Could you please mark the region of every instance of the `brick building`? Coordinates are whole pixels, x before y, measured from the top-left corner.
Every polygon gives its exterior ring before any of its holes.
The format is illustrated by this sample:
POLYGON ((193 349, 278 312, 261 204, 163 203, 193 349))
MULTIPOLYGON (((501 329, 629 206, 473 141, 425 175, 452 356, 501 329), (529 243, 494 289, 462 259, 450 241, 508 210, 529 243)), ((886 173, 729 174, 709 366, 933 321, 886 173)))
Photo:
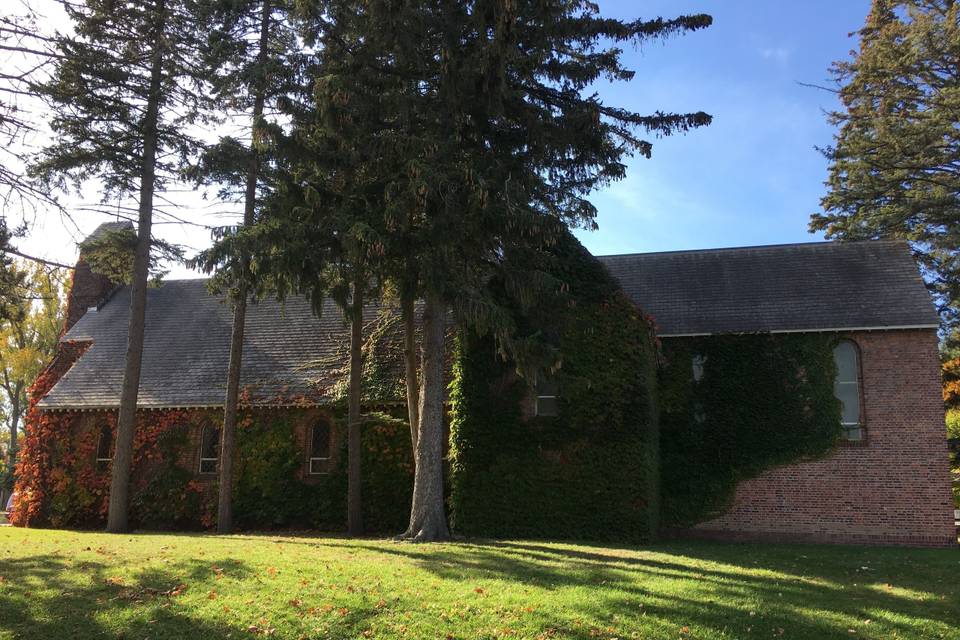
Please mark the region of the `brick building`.
MULTIPOLYGON (((819 460, 783 466, 741 483, 727 512, 682 533, 686 535, 719 538, 942 546, 956 544, 937 350, 937 317, 906 243, 881 241, 848 244, 824 243, 599 257, 629 297, 655 319, 661 340, 685 336, 826 331, 837 336, 835 391, 843 405, 842 440, 831 455, 819 460)), ((328 471, 336 434, 317 418, 337 387, 337 363, 343 363, 349 334, 332 302, 318 319, 308 302, 295 296, 283 303, 267 300, 249 307, 242 377, 246 405, 290 412, 304 456, 298 474, 308 477, 328 471)), ((208 292, 202 280, 170 281, 148 292, 148 316, 139 403, 142 411, 178 409, 209 412, 222 406, 231 320, 230 306, 208 292)), ((56 385, 37 403, 41 412, 73 412, 79 423, 96 430, 97 416, 118 407, 125 349, 129 291, 91 273, 81 260, 75 275, 69 314, 56 385)), ((181 463, 201 480, 215 477, 218 432, 214 424, 197 424, 191 433, 191 447, 181 463)), ((97 448, 97 459, 109 460, 109 429, 97 448)), ((371 305, 367 317, 377 315, 377 305, 371 305)))

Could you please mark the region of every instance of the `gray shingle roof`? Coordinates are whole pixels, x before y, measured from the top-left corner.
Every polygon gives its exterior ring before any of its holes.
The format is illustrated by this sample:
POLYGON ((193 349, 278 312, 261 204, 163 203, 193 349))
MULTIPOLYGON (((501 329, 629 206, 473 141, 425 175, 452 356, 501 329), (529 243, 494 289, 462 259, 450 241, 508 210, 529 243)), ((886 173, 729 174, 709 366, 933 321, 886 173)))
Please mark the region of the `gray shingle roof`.
MULTIPOLYGON (((600 258, 635 302, 655 318, 661 336, 734 332, 791 331, 937 326, 938 319, 906 243, 879 241, 847 244, 825 243, 610 256, 600 258)), ((148 314, 139 405, 148 408, 222 405, 232 318, 232 308, 206 290, 206 280, 173 280, 148 291, 148 314)), ((254 403, 276 403, 282 399, 315 403, 329 400, 337 382, 342 382, 350 335, 339 310, 329 300, 318 320, 303 297, 293 297, 282 303, 270 299, 249 307, 241 381, 254 403)), ((122 288, 98 311, 89 311, 63 339, 93 341, 91 346, 39 404, 46 409, 118 407, 126 344, 129 288, 122 288)), ((375 318, 379 306, 369 305, 365 316, 375 318)))
POLYGON ((871 241, 851 243, 827 242, 706 250, 607 256, 599 257, 635 303, 655 319, 660 336, 695 334, 840 330, 906 327, 936 327, 939 320, 907 244, 899 241, 871 241))
MULTIPOLYGON (((231 306, 208 292, 205 280, 171 280, 148 290, 147 315, 139 405, 145 407, 179 407, 223 405, 232 318, 231 306)), ((248 306, 241 383, 256 403, 319 402, 328 399, 347 359, 350 335, 341 312, 330 300, 325 303, 322 316, 318 319, 305 299, 296 295, 283 303, 271 300, 248 306)), ((91 346, 39 404, 45 408, 98 408, 118 406, 122 380, 129 309, 129 288, 123 287, 98 311, 89 311, 62 339, 93 342, 91 346)), ((378 308, 371 304, 366 311, 366 318, 376 317, 378 308)))

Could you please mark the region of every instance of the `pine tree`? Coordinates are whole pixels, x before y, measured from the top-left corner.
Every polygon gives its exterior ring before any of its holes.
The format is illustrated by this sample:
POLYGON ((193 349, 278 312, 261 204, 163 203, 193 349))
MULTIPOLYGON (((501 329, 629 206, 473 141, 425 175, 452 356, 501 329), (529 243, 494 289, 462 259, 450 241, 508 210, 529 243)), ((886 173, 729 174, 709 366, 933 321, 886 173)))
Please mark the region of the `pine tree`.
POLYGON ((529 270, 506 265, 504 258, 548 247, 567 226, 592 226, 596 211, 586 198, 593 189, 624 176, 623 157, 635 151, 648 156, 652 145, 637 133, 638 129, 664 136, 709 123, 706 113, 643 115, 608 105, 586 91, 598 79, 629 81, 634 74, 620 64, 620 49, 605 43, 636 42, 708 27, 709 16, 687 16, 676 19, 627 22, 602 18, 591 2, 518 2, 438 0, 412 3, 381 1, 320 3, 314 25, 323 56, 321 89, 315 93, 319 113, 339 116, 335 125, 311 130, 308 140, 335 150, 354 170, 340 181, 322 165, 303 178, 347 203, 362 202, 381 217, 366 217, 369 226, 382 231, 383 253, 374 258, 385 278, 399 282, 423 299, 422 378, 414 490, 409 529, 401 537, 421 541, 448 537, 443 504, 443 417, 445 336, 451 314, 458 323, 494 333, 504 354, 518 354, 523 345, 511 339, 514 329, 511 310, 499 305, 487 286, 496 273, 515 297, 531 305, 542 291, 543 277, 529 270))
MULTIPOLYGON (((230 197, 233 190, 242 189, 243 227, 252 227, 256 223, 260 194, 268 191, 271 140, 281 133, 277 124, 266 120, 265 111, 275 109, 275 104, 296 77, 296 44, 287 3, 281 0, 250 0, 243 2, 212 3, 209 19, 215 26, 207 43, 206 58, 218 99, 251 119, 249 145, 228 137, 205 152, 203 161, 195 172, 196 179, 221 183, 224 197, 230 197)), ((249 252, 245 250, 225 261, 213 257, 215 253, 203 254, 194 262, 208 271, 219 270, 214 286, 230 286, 234 305, 219 470, 217 531, 228 534, 233 528, 232 501, 233 473, 245 320, 251 281, 249 252)), ((236 231, 227 229, 218 232, 221 237, 236 231)))
POLYGON ((891 237, 908 240, 922 265, 926 279, 937 298, 946 328, 955 325, 960 315, 960 131, 956 128, 960 115, 960 6, 952 0, 874 0, 863 28, 859 31, 860 45, 852 60, 837 62, 830 69, 838 85, 842 109, 831 112, 828 120, 839 128, 832 147, 823 150, 830 163, 826 194, 821 201, 823 212, 812 215, 811 231, 825 231, 828 238, 855 240, 891 237))
POLYGON ((75 35, 59 35, 56 41, 57 63, 53 78, 42 89, 55 114, 50 124, 58 141, 45 149, 32 171, 54 187, 67 188, 96 178, 103 200, 135 198, 138 223, 132 275, 128 342, 111 479, 107 530, 118 533, 128 529, 129 482, 142 355, 155 192, 164 188, 196 150, 196 143, 188 134, 189 126, 197 119, 205 92, 201 87, 198 62, 203 26, 197 22, 193 0, 146 0, 134 3, 103 0, 65 1, 61 3, 73 23, 75 35))

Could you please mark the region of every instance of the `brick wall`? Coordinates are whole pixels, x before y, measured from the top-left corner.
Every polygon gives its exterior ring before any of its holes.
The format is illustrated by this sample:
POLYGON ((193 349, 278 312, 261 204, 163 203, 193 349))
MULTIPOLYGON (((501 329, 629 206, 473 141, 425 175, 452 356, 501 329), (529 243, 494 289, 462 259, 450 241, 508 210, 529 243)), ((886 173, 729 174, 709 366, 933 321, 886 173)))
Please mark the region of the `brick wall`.
POLYGON ((781 467, 740 484, 731 507, 725 514, 684 532, 686 536, 727 539, 855 543, 925 546, 953 546, 958 543, 954 523, 936 336, 933 330, 856 332, 848 335, 860 348, 865 442, 844 445, 825 459, 781 467))
POLYGON ((109 278, 93 272, 88 264, 81 256, 75 267, 72 284, 68 297, 64 332, 68 331, 86 312, 88 308, 96 306, 105 300, 117 286, 109 278))

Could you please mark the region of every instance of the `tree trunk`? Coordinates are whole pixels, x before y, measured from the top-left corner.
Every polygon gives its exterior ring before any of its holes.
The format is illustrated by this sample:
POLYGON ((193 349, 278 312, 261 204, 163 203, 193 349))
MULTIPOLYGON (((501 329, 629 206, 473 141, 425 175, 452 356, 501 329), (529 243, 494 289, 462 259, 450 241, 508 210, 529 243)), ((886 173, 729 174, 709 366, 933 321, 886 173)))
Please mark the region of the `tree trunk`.
POLYGON ((419 388, 416 346, 416 331, 415 302, 413 294, 403 294, 401 302, 401 310, 404 329, 404 355, 406 394, 408 413, 408 420, 410 428, 413 457, 415 462, 419 432, 419 388))
MULTIPOLYGON (((16 393, 12 395, 11 400, 10 425, 9 450, 8 454, 9 458, 9 468, 11 473, 15 472, 18 444, 18 431, 21 411, 20 402, 20 383, 14 386, 16 393)), ((6 505, 0 505, 1 510, 6 505)))
POLYGON ((223 534, 231 533, 233 529, 232 504, 232 487, 240 375, 241 371, 246 308, 247 291, 245 282, 241 282, 235 304, 231 337, 230 356, 229 360, 219 467, 217 532, 223 534))
POLYGON ((163 24, 160 17, 164 12, 164 4, 162 0, 155 7, 157 21, 152 39, 151 72, 149 93, 143 125, 143 149, 141 163, 138 233, 131 286, 127 346, 118 420, 115 450, 112 467, 107 528, 109 532, 119 533, 128 531, 129 484, 144 339, 145 316, 152 228, 152 216, 157 145, 157 129, 160 105, 163 57, 163 24))
POLYGON ((361 393, 363 356, 362 352, 363 308, 362 284, 359 279, 353 286, 351 317, 350 364, 348 411, 348 488, 347 505, 348 533, 353 536, 363 535, 362 512, 362 498, 361 483, 362 479, 361 458, 361 435, 360 431, 361 407, 361 393))
MULTIPOLYGON (((249 273, 249 256, 243 254, 240 261, 240 280, 234 310, 228 371, 219 468, 217 532, 223 534, 233 531, 232 499, 233 475, 240 380, 247 299, 247 280, 249 273)), ((259 178, 259 156, 256 146, 257 130, 264 111, 266 89, 262 81, 255 90, 251 132, 251 156, 246 178, 245 193, 244 226, 248 227, 254 224, 257 185, 259 178)), ((271 1, 264 0, 262 4, 259 40, 258 63, 262 70, 266 64, 270 23, 271 1)))
POLYGON ((401 537, 418 542, 438 541, 448 539, 449 535, 444 508, 443 483, 443 417, 445 334, 445 306, 439 296, 430 293, 426 298, 423 319, 422 365, 423 375, 419 413, 420 419, 413 495, 409 528, 401 537))

